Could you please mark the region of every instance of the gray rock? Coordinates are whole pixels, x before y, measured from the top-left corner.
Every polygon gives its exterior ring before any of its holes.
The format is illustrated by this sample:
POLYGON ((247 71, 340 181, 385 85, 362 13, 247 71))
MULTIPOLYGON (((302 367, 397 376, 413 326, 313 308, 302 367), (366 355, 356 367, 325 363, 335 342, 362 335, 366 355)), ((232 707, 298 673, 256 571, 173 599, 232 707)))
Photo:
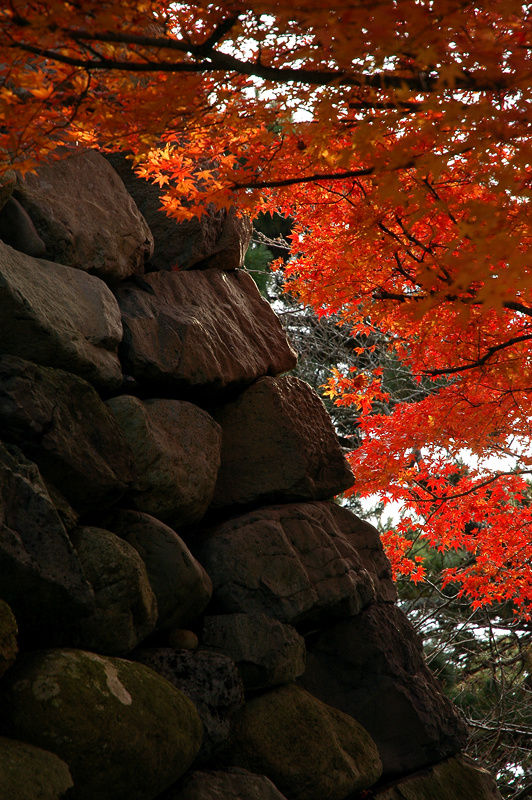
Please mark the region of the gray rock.
POLYGON ((52 163, 40 166, 35 174, 28 173, 16 186, 15 195, 28 213, 45 243, 49 260, 90 272, 111 281, 117 281, 144 271, 144 264, 153 251, 153 238, 146 222, 125 188, 121 179, 102 155, 95 151, 82 151, 52 163))
POLYGON ((269 687, 293 681, 304 672, 306 653, 304 640, 293 627, 281 623, 263 614, 229 614, 205 617, 201 639, 203 648, 220 652, 230 657, 238 667, 246 689, 251 690, 269 687))
POLYGON ((54 754, 21 741, 0 737, 0 797, 6 800, 59 800, 64 797, 67 790, 74 785, 67 765, 54 754))
POLYGON ((45 257, 46 251, 46 246, 38 234, 30 217, 15 197, 9 197, 0 211, 0 239, 6 244, 28 255, 39 258, 45 257))
POLYGON ((270 377, 261 378, 238 397, 215 412, 215 417, 223 428, 222 459, 213 501, 213 508, 256 505, 269 502, 328 499, 351 486, 354 479, 338 441, 331 421, 320 398, 310 386, 297 378, 285 376, 277 379, 270 377))
POLYGON ((339 622, 321 633, 312 644, 308 644, 307 669, 300 681, 305 688, 318 698, 354 717, 369 731, 379 748, 385 776, 401 775, 434 763, 458 752, 464 743, 465 727, 457 711, 443 694, 438 683, 424 662, 421 643, 405 615, 397 608, 388 604, 377 604, 371 606, 356 617, 339 622))
MULTIPOLYGON (((212 593, 212 584, 209 577, 203 568, 190 552, 183 540, 170 528, 151 516, 135 511, 125 511, 119 510, 108 523, 110 528, 134 547, 144 562, 150 583, 157 599, 158 615, 157 629, 181 628, 195 621, 206 608, 212 593)), ((181 631, 192 635, 190 631, 181 631)))
POLYGON ((169 790, 165 800, 286 800, 285 796, 280 793, 269 779, 262 775, 257 775, 240 768, 233 768, 226 771, 196 771, 184 778, 182 787, 169 790))
POLYGON ((176 527, 198 521, 203 517, 212 499, 220 460, 221 440, 220 428, 208 413, 188 402, 166 399, 154 399, 142 401, 127 394, 110 399, 107 403, 132 451, 137 477, 132 485, 129 496, 131 505, 176 527))
POLYGON ((14 662, 18 651, 17 639, 18 629, 16 621, 12 611, 7 603, 0 599, 0 678, 14 662))
POLYGON ((394 785, 375 795, 375 800, 502 800, 494 779, 487 770, 481 768, 468 758, 452 758, 421 772, 399 781, 394 785))
POLYGON ((105 390, 113 390, 122 384, 122 372, 117 352, 122 336, 120 313, 114 296, 105 284, 97 278, 66 266, 30 257, 0 242, 0 337, 3 352, 29 359, 43 365, 63 368, 84 378, 105 390))
POLYGON ((216 526, 190 545, 214 582, 213 609, 221 613, 259 612, 291 624, 319 624, 326 620, 356 614, 376 597, 372 576, 363 566, 357 552, 345 537, 336 522, 332 503, 302 503, 264 507, 216 526))
POLYGON ((56 486, 77 511, 102 510, 121 497, 133 477, 131 452, 115 419, 93 388, 82 379, 61 370, 41 367, 16 357, 0 355, 0 438, 19 444, 24 453, 37 463, 44 477, 56 486))
POLYGON ((132 650, 155 629, 157 618, 157 602, 149 581, 144 563, 135 548, 109 531, 94 527, 82 527, 75 530, 71 535, 85 575, 94 590, 96 608, 90 616, 81 620, 77 631, 78 635, 77 646, 112 655, 127 653, 132 650))
POLYGON ((149 268, 155 270, 170 270, 177 265, 181 269, 216 267, 225 270, 232 270, 242 266, 245 254, 251 238, 252 228, 251 220, 247 216, 239 217, 234 210, 210 210, 200 218, 195 218, 180 223, 170 218, 161 209, 161 196, 166 190, 136 176, 128 159, 122 154, 113 154, 106 156, 123 180, 125 185, 148 224, 154 237, 154 251, 149 263, 149 268))
POLYGON ((244 271, 226 272, 211 270, 173 273, 159 272, 144 276, 142 288, 133 284, 121 286, 117 292, 124 328, 123 358, 125 371, 143 384, 174 391, 204 392, 210 399, 214 393, 230 388, 241 387, 266 374, 275 375, 294 368, 296 359, 278 319, 269 305, 261 296, 251 276, 244 271))
POLYGON ((2 577, 0 595, 11 607, 26 641, 53 641, 65 635, 65 628, 80 616, 89 612, 94 603, 94 597, 90 586, 84 578, 78 558, 52 503, 36 466, 27 460, 17 448, 0 446, 0 573, 2 577))
POLYGON ((297 686, 287 685, 253 698, 246 704, 236 724, 234 741, 228 759, 234 764, 266 776, 291 800, 342 800, 355 791, 372 787, 379 778, 382 768, 376 746, 368 732, 352 718, 324 704, 297 686))
POLYGON ((2 723, 11 735, 53 752, 68 764, 75 785, 67 797, 75 800, 152 800, 181 777, 195 758, 201 744, 201 722, 193 705, 184 695, 155 673, 140 664, 77 650, 50 650, 27 654, 20 658, 1 683, 2 723))
POLYGON ((204 736, 201 751, 198 757, 201 763, 207 761, 224 746, 231 736, 234 717, 244 703, 244 695, 242 682, 236 666, 227 656, 201 651, 177 650, 170 648, 147 648, 137 650, 132 656, 162 676, 187 696, 194 704, 198 711, 204 727, 204 736))

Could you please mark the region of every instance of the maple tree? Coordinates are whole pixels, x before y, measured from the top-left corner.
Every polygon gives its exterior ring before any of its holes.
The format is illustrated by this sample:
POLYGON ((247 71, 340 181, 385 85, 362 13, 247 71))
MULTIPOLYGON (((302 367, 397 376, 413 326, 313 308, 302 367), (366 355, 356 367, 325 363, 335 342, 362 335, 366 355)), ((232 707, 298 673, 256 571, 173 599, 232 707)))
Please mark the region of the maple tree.
POLYGON ((72 144, 131 151, 139 174, 165 187, 164 208, 178 219, 201 212, 207 202, 219 207, 235 203, 250 214, 275 210, 295 218, 291 260, 285 269, 291 292, 323 314, 335 314, 370 348, 376 335, 416 379, 431 384, 419 402, 392 400, 378 368, 333 374, 326 391, 337 403, 357 406, 362 442, 351 454, 357 492, 402 502, 405 512, 400 524, 382 536, 396 573, 422 580, 424 567, 411 550, 419 537, 439 549, 457 548, 465 557, 444 575, 476 604, 511 602, 526 616, 532 603, 532 508, 526 475, 531 472, 530 429, 532 311, 529 214, 531 150, 528 128, 532 47, 528 6, 515 0, 351 0, 331 9, 320 2, 174 3, 157 0, 27 0, 9 0, 0 9, 0 173, 24 172, 72 144), (510 467, 494 468, 492 456, 509 458, 510 467))

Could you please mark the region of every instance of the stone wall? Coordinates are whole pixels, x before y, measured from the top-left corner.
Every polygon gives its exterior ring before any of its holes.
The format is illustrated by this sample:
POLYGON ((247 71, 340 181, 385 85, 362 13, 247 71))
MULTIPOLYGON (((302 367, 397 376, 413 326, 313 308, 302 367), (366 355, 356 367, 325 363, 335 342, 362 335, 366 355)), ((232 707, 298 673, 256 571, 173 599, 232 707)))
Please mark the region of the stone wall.
POLYGON ((108 160, 94 151, 76 153, 4 188, 0 213, 0 762, 0 800, 356 800, 495 800, 498 796, 492 777, 460 755, 465 727, 425 664, 419 639, 398 606, 388 564, 375 529, 331 500, 354 481, 321 401, 309 386, 288 374, 296 358, 275 315, 241 266, 250 235, 250 221, 222 212, 180 226, 160 214, 156 189, 136 179, 121 155, 108 160))

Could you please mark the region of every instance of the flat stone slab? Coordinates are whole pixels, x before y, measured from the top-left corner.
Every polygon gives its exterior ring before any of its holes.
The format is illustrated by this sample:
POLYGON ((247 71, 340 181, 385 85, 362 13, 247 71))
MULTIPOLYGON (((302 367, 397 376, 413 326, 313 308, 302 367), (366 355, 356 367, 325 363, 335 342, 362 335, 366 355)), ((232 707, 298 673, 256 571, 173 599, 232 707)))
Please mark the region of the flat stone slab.
POLYGON ((112 293, 105 283, 97 278, 70 267, 26 255, 0 242, 0 337, 2 352, 29 359, 43 365, 61 368, 81 376, 103 390, 112 391, 122 384, 122 372, 117 353, 122 334, 120 311, 112 293))
POLYGON ((148 384, 152 391, 158 387, 168 391, 202 392, 212 400, 213 393, 248 385, 262 375, 277 375, 295 367, 296 356, 289 344, 279 321, 270 306, 261 296, 251 276, 243 270, 228 272, 210 269, 206 271, 149 273, 142 280, 141 285, 129 284, 120 287, 117 292, 124 328, 122 353, 125 372, 142 384, 148 384))
POLYGON ((391 786, 375 795, 375 800, 502 800, 494 779, 488 771, 482 768, 466 757, 456 757, 435 765, 426 770, 397 782, 395 786, 391 786))

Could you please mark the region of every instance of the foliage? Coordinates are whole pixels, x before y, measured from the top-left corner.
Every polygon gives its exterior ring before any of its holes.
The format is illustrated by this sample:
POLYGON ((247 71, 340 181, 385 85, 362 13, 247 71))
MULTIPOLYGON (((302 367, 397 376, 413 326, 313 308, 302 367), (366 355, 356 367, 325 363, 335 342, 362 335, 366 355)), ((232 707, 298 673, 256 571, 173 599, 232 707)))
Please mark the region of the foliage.
POLYGON ((173 3, 161 0, 8 0, 0 10, 0 174, 14 168, 22 173, 76 143, 133 151, 139 173, 166 188, 165 207, 177 219, 200 212, 207 201, 220 207, 235 202, 252 213, 278 210, 294 218, 293 257, 286 269, 292 292, 322 315, 337 314, 363 352, 381 345, 422 385, 433 384, 418 402, 390 403, 380 367, 335 374, 328 384, 329 398, 356 408, 361 442, 352 455, 358 492, 403 502, 407 512, 399 528, 384 537, 397 574, 420 580, 424 574, 423 555, 411 556, 411 544, 421 536, 440 551, 467 551, 467 561, 446 571, 446 578, 479 608, 489 603, 511 603, 526 616, 532 603, 531 510, 525 476, 531 471, 530 430, 532 316, 529 212, 531 151, 528 130, 532 52, 528 7, 517 0, 383 0, 377 3, 353 0, 331 9, 321 2, 173 3), (474 466, 465 471, 458 465, 466 447, 474 466))

